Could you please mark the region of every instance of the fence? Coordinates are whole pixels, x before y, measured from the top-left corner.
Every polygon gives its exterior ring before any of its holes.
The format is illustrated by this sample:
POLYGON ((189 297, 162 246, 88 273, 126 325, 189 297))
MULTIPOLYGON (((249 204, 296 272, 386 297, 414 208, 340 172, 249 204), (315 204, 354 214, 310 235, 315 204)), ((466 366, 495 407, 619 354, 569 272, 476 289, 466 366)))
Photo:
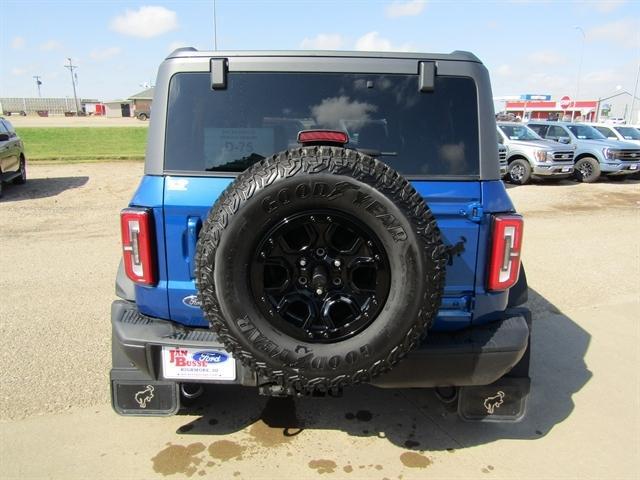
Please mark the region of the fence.
MULTIPOLYGON (((48 115, 62 115, 66 112, 75 112, 74 98, 0 98, 0 111, 4 114, 20 114, 24 112, 26 114, 35 114, 39 112, 47 112, 48 115)), ((86 103, 97 103, 97 100, 79 99, 79 108, 81 111, 86 103)))

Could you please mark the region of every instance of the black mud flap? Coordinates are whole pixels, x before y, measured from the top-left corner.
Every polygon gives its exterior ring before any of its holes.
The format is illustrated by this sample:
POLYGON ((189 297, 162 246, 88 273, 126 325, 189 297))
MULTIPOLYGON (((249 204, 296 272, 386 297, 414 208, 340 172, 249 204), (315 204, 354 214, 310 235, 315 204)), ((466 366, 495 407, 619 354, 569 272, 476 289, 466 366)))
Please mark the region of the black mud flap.
POLYGON ((483 386, 461 387, 459 392, 458 405, 458 413, 461 419, 466 421, 483 422, 518 422, 523 418, 526 412, 527 399, 530 389, 530 377, 504 377, 489 385, 483 386))
POLYGON ((177 383, 172 382, 116 380, 111 380, 113 409, 120 415, 149 416, 168 416, 173 415, 179 410, 179 388, 177 383))

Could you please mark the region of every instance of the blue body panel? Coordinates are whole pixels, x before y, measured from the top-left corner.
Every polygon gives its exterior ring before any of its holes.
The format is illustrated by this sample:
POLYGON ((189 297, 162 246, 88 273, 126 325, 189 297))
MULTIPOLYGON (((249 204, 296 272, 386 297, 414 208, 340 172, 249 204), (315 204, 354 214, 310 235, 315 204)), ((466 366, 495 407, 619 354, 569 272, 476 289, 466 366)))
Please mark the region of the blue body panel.
MULTIPOLYGON (((491 213, 513 211, 513 206, 501 181, 480 182, 430 181, 413 181, 413 185, 425 199, 435 216, 446 245, 464 242, 464 251, 448 264, 444 299, 434 329, 441 330, 455 330, 466 327, 471 323, 487 321, 506 308, 507 293, 489 294, 484 290, 486 270, 491 213)), ((158 248, 159 284, 156 288, 136 287, 136 298, 142 312, 156 317, 169 319, 190 326, 206 326, 201 310, 183 299, 196 294, 193 271, 193 260, 198 232, 211 207, 234 178, 224 177, 187 177, 179 176, 155 177, 146 176, 143 180, 131 204, 154 208, 158 248)))

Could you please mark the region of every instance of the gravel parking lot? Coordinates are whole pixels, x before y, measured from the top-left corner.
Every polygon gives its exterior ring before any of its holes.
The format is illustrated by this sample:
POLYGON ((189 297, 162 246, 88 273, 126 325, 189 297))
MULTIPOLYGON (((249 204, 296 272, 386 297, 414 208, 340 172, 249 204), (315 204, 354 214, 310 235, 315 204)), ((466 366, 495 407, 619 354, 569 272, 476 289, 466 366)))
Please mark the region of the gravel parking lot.
POLYGON ((640 468, 640 338, 638 281, 640 272, 640 181, 600 182, 590 185, 564 181, 508 189, 525 221, 524 259, 531 291, 529 304, 535 315, 533 346, 533 382, 527 418, 519 424, 465 424, 438 402, 430 391, 379 390, 368 387, 350 388, 341 399, 267 400, 251 389, 229 388, 210 391, 199 410, 169 418, 120 418, 111 411, 109 403, 110 333, 109 310, 120 252, 118 212, 127 203, 143 172, 142 162, 60 165, 31 165, 26 186, 6 186, 0 205, 1 266, 0 271, 0 334, 6 346, 0 352, 0 478, 148 478, 154 476, 240 478, 354 478, 381 479, 440 478, 604 478, 637 479, 640 468))

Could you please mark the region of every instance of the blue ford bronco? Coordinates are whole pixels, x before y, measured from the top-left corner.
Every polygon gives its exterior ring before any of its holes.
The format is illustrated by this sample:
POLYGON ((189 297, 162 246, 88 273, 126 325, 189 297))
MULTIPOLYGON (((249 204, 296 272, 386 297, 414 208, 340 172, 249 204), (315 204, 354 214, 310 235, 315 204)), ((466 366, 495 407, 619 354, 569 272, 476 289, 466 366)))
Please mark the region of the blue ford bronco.
POLYGON ((159 67, 143 177, 130 203, 121 213, 123 257, 116 280, 117 299, 112 305, 112 400, 115 411, 124 415, 169 415, 177 412, 182 401, 230 384, 256 387, 259 394, 271 396, 338 395, 346 388, 363 383, 383 388, 431 388, 467 421, 515 421, 524 417, 530 384, 529 371, 531 316, 526 308, 527 286, 520 260, 523 226, 500 178, 496 128, 488 71, 474 55, 463 51, 445 54, 334 52, 209 52, 187 48, 175 50, 159 67))

